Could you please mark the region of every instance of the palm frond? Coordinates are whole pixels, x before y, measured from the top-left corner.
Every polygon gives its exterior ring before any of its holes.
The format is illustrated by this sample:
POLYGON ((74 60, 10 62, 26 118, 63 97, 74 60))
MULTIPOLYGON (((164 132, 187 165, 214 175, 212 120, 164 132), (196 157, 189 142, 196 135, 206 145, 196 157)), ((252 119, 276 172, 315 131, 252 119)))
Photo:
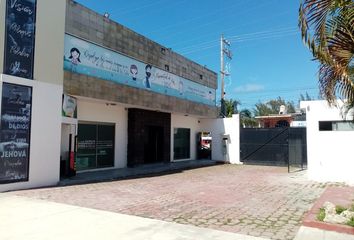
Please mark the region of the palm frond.
POLYGON ((301 30, 303 40, 312 52, 314 59, 320 61, 319 76, 319 86, 321 95, 326 98, 329 103, 335 104, 337 97, 343 98, 354 104, 353 64, 354 48, 354 2, 351 0, 306 0, 300 5, 299 14, 299 26, 301 30))
POLYGON ((304 42, 310 49, 314 55, 317 55, 318 53, 323 51, 327 44, 326 24, 328 20, 334 16, 339 15, 341 12, 354 7, 354 3, 350 0, 306 0, 300 5, 299 12, 299 25, 304 42))

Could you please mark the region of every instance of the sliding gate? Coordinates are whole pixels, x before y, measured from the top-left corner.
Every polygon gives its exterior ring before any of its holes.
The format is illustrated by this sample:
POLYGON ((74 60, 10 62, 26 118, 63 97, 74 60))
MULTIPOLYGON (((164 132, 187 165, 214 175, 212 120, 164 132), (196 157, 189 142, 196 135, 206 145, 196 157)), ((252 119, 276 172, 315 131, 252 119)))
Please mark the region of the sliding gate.
POLYGON ((240 155, 241 161, 245 164, 265 165, 288 166, 289 170, 294 169, 305 169, 307 162, 306 128, 240 128, 240 155))

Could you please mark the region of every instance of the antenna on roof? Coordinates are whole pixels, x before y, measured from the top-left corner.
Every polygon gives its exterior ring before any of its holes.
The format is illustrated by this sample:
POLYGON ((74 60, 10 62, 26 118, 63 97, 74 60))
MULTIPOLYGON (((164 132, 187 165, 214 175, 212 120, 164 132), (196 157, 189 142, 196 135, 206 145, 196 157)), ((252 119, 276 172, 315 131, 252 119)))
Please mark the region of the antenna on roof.
POLYGON ((103 16, 107 19, 111 18, 110 17, 110 14, 107 12, 105 12, 103 16))

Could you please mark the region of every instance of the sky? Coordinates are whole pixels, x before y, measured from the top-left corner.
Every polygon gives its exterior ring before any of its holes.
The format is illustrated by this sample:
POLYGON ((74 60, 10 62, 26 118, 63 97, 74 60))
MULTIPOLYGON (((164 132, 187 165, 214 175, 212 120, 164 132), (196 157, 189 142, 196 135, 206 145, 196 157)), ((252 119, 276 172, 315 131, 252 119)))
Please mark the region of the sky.
MULTIPOLYGON (((300 0, 180 0, 176 1, 164 0, 137 0, 133 1, 113 0, 78 0, 76 1, 101 14, 109 13, 111 19, 156 42, 206 67, 220 75, 220 38, 222 33, 230 41, 233 57, 231 61, 225 61, 226 69, 231 75, 225 79, 225 98, 241 101, 240 109, 253 109, 256 103, 263 102, 280 97, 287 101, 292 101, 297 105, 301 94, 305 95, 307 93, 313 98, 317 99, 319 95, 317 81, 318 64, 312 60, 312 56, 301 40, 301 35, 297 25, 300 0)), ((220 82, 216 97, 220 100, 220 82)))

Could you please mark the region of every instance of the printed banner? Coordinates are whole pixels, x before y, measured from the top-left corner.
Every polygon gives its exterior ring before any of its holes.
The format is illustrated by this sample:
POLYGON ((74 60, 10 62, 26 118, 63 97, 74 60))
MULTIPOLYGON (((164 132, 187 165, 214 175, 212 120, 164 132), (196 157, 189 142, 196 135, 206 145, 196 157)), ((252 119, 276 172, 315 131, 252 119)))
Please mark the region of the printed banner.
POLYGON ((34 52, 35 40, 36 9, 36 0, 6 0, 6 29, 5 40, 4 73, 10 75, 29 79, 33 79, 34 52))
POLYGON ((31 115, 32 93, 32 87, 17 85, 15 84, 3 83, 1 110, 2 108, 1 117, 0 142, 0 184, 5 183, 23 181, 28 181, 29 161, 30 137, 31 115))
POLYGON ((64 68, 66 70, 107 80, 137 88, 149 90, 158 93, 210 105, 215 106, 215 89, 210 88, 162 70, 152 66, 120 54, 110 50, 66 34, 65 39, 64 68))

